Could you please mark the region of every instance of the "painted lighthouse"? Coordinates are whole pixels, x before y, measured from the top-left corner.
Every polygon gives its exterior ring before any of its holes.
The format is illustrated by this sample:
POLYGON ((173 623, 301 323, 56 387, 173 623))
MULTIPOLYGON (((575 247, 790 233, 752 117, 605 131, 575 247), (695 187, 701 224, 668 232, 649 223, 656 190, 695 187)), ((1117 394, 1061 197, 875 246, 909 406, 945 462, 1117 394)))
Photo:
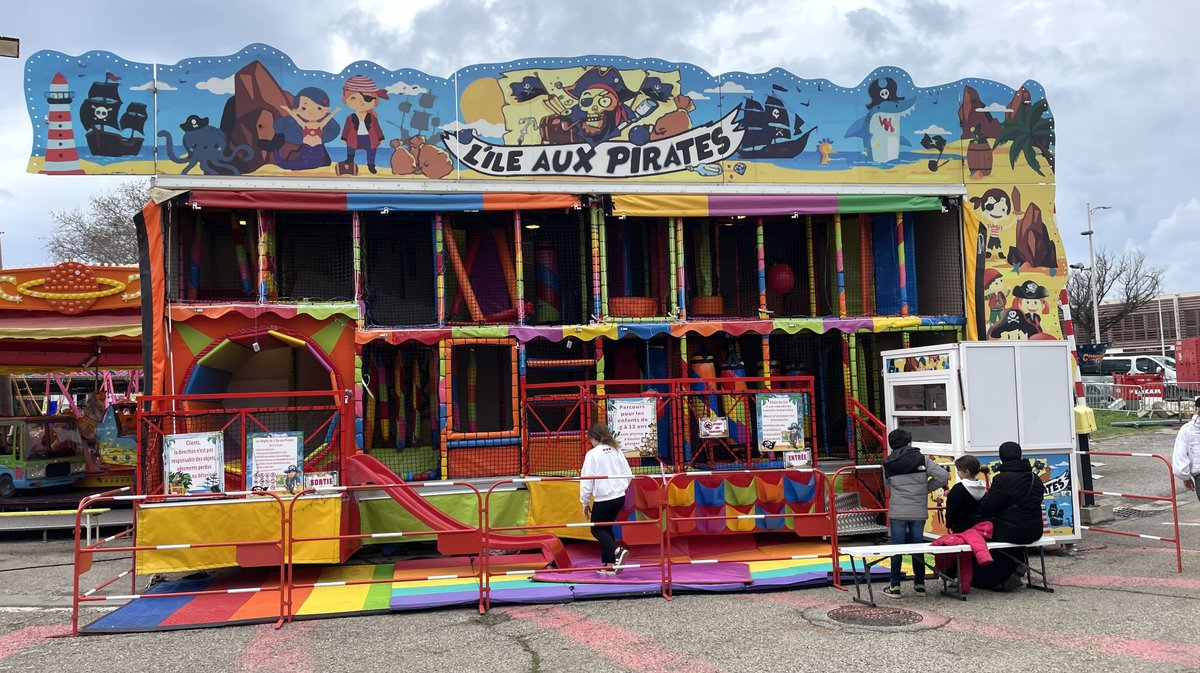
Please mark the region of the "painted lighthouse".
POLYGON ((68 81, 62 73, 56 73, 51 81, 50 90, 46 93, 49 109, 47 118, 48 136, 43 169, 39 172, 44 174, 61 175, 81 175, 85 173, 80 166, 73 132, 71 106, 74 94, 68 88, 68 81))

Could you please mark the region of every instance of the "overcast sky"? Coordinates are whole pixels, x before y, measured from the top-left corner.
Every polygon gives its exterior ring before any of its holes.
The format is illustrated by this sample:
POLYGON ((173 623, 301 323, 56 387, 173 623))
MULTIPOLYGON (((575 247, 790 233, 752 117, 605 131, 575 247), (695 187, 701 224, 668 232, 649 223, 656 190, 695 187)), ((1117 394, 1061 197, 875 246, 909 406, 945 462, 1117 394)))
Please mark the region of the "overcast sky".
MULTIPOLYGON (((186 57, 228 55, 255 41, 270 44, 290 55, 299 67, 336 71, 361 58, 391 68, 412 67, 443 78, 464 65, 529 57, 613 54, 691 62, 713 73, 731 71, 762 72, 779 65, 806 79, 824 77, 847 86, 857 85, 875 66, 892 65, 906 69, 920 87, 971 77, 989 78, 1016 87, 1029 78, 1043 83, 1057 122, 1057 217, 1071 262, 1087 262, 1085 202, 1113 206, 1094 215, 1098 244, 1114 249, 1143 246, 1153 264, 1167 267, 1166 291, 1200 291, 1200 167, 1189 161, 1200 158, 1200 69, 1192 2, 1134 2, 1130 0, 1010 0, 1006 3, 923 0, 776 2, 750 0, 558 2, 529 0, 369 0, 209 3, 54 0, 6 4, 0 34, 21 38, 22 57, 47 48, 75 55, 94 49, 111 51, 129 60, 172 64, 186 57)), ((86 205, 87 196, 120 179, 97 177, 49 177, 24 173, 32 138, 22 87, 23 60, 2 59, 0 65, 0 221, 5 266, 46 264, 42 240, 50 221, 48 210, 86 205)))

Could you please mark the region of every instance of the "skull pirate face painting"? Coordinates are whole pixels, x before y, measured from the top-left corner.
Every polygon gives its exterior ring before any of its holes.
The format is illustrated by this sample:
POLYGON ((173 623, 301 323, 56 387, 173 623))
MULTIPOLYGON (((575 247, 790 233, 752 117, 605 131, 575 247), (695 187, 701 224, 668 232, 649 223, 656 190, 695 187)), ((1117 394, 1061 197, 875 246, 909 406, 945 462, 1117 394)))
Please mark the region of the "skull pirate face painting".
POLYGON ((638 94, 627 87, 617 69, 604 66, 598 66, 587 69, 574 84, 563 89, 577 101, 577 105, 567 117, 568 126, 573 132, 574 139, 596 145, 617 136, 632 118, 632 110, 626 103, 638 94))

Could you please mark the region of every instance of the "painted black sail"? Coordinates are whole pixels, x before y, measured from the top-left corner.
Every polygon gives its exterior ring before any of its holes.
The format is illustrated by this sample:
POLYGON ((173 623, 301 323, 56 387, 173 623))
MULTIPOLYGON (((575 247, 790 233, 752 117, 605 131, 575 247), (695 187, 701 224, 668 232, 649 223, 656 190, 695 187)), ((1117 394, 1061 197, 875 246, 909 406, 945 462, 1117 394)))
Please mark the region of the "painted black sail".
POLYGON ((762 103, 751 98, 743 103, 741 116, 739 122, 744 131, 743 141, 739 150, 739 156, 750 159, 769 158, 794 158, 805 150, 810 134, 818 127, 803 130, 804 120, 790 112, 782 99, 774 95, 767 95, 762 103))
POLYGON ((80 105, 80 120, 86 130, 85 135, 89 151, 92 155, 110 157, 130 156, 138 154, 144 141, 144 126, 148 116, 146 104, 132 102, 122 116, 121 111, 122 101, 119 91, 119 84, 110 74, 105 81, 92 82, 87 98, 80 105), (122 129, 132 131, 128 137, 121 134, 122 129))

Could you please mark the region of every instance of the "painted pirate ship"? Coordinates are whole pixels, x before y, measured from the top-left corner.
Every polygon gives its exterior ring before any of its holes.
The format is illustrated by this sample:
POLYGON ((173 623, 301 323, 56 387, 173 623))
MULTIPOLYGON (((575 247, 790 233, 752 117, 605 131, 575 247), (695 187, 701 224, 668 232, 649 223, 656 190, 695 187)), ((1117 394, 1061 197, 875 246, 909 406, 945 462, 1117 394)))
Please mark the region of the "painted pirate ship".
POLYGON ((95 156, 119 157, 139 154, 145 138, 144 126, 148 118, 147 105, 131 101, 122 114, 121 109, 124 103, 119 94, 118 78, 108 73, 104 81, 95 81, 89 89, 88 96, 80 106, 80 118, 86 130, 85 136, 90 153, 95 156))
POLYGON ((749 97, 742 106, 741 127, 745 130, 739 154, 742 158, 753 159, 792 158, 804 151, 812 132, 816 130, 816 126, 803 130, 805 122, 799 115, 790 112, 783 100, 772 93, 761 102, 749 97))

